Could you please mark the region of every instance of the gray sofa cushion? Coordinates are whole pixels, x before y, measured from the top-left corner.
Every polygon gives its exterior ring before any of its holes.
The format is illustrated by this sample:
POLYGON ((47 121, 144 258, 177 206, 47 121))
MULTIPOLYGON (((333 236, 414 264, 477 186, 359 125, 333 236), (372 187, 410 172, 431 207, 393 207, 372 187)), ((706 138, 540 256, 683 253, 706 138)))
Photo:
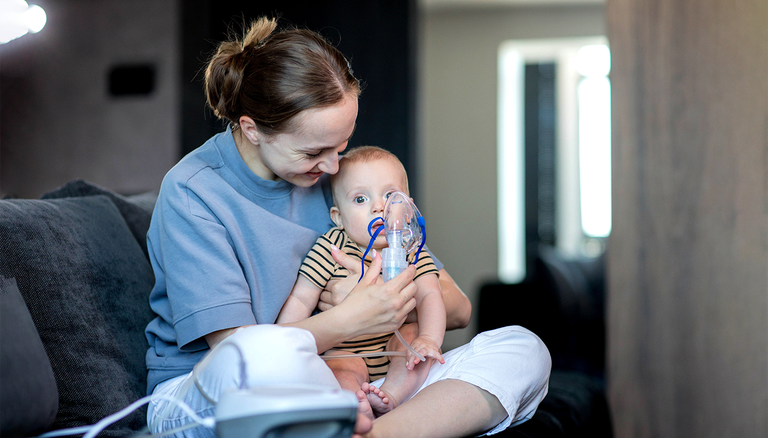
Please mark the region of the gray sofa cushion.
MULTIPOLYGON (((59 393, 59 408, 54 425, 56 429, 93 423, 144 396, 146 389, 145 357, 147 346, 143 331, 152 316, 148 303, 148 295, 155 281, 150 266, 136 239, 112 201, 106 195, 45 200, 0 200, 0 276, 15 278, 45 347, 53 369, 59 393)), ((137 412, 118 423, 100 436, 123 436, 128 429, 138 430, 145 425, 145 410, 137 412)))
POLYGON ((46 430, 54 421, 58 407, 58 393, 52 367, 26 305, 19 291, 15 280, 0 277, 0 331, 3 337, 0 353, 0 413, 0 436, 6 437, 17 436, 30 436, 46 430))
POLYGON ((146 234, 150 223, 151 217, 158 194, 157 192, 148 192, 130 196, 121 195, 98 185, 84 180, 74 180, 58 188, 44 194, 40 199, 52 199, 101 195, 106 195, 117 207, 146 256, 147 254, 146 234))

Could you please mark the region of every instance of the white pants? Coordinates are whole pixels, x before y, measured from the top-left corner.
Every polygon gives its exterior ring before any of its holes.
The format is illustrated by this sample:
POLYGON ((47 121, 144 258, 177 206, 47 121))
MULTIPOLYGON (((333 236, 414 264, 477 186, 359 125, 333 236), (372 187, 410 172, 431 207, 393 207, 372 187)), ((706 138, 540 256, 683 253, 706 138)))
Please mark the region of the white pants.
MULTIPOLYGON (((174 396, 185 387, 191 388, 183 399, 201 418, 214 415, 214 403, 225 389, 286 384, 305 384, 326 386, 330 389, 339 389, 339 384, 323 359, 318 356, 314 336, 306 330, 272 325, 258 325, 239 330, 227 338, 211 353, 210 361, 198 375, 198 382, 206 396, 191 382, 192 372, 158 384, 153 393, 174 396), (235 343, 239 348, 226 347, 226 343, 235 343), (243 372, 247 383, 243 385, 243 372), (245 368, 241 368, 244 359, 245 368)), ((507 411, 508 417, 486 434, 491 435, 530 418, 547 392, 551 361, 548 351, 539 338, 526 329, 518 326, 510 326, 478 334, 467 344, 443 354, 445 365, 435 361, 421 389, 435 382, 446 379, 455 379, 470 383, 494 395, 507 411)), ((172 405, 164 412, 169 402, 162 400, 152 400, 148 408, 148 422, 152 434, 187 425, 191 420, 182 410, 172 405), (158 421, 161 414, 165 419, 158 421)), ((215 437, 214 431, 203 426, 175 435, 179 437, 215 437)), ((383 379, 379 379, 374 385, 379 386, 383 379)))

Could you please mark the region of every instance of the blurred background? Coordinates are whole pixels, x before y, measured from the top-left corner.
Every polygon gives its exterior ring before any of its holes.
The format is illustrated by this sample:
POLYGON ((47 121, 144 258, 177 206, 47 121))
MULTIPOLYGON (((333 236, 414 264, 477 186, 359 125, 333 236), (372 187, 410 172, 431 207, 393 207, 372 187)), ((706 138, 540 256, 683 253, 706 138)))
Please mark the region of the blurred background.
MULTIPOLYGON (((85 179, 124 194, 156 190, 168 168, 223 127, 205 106, 201 72, 216 43, 260 15, 280 15, 284 23, 318 30, 341 49, 364 84, 357 129, 349 145, 377 144, 396 153, 408 169, 412 195, 427 220, 428 244, 475 305, 472 326, 447 335, 445 349, 464 343, 477 331, 481 288, 486 284, 532 285, 541 247, 555 250, 559 258, 594 264, 603 283, 607 266, 607 302, 596 307, 607 331, 593 340, 600 356, 606 355, 609 393, 617 437, 768 436, 768 129, 768 4, 763 0, 742 0, 733 4, 716 0, 396 0, 385 1, 31 0, 45 11, 45 27, 0 44, 0 195, 33 199, 75 178, 85 179)), ((21 0, 0 0, 0 31, 11 29, 6 20, 21 0)), ((505 312, 528 297, 505 292, 505 312)), ((516 293, 537 294, 531 287, 516 293)))
MULTIPOLYGON (((576 55, 582 46, 603 45, 608 64, 603 3, 595 0, 478 2, 474 1, 304 1, 214 2, 206 0, 117 1, 43 0, 35 3, 46 12, 45 28, 0 45, 0 189, 4 196, 33 197, 80 177, 126 195, 158 189, 163 176, 181 157, 224 128, 205 106, 201 72, 217 41, 242 32, 243 24, 263 14, 280 16, 284 25, 304 26, 319 31, 341 49, 364 84, 357 129, 349 146, 376 144, 395 152, 407 166, 414 198, 428 221, 429 244, 472 300, 480 283, 500 276, 510 282, 520 282, 526 275, 526 248, 541 240, 575 253, 584 250, 598 256, 610 228, 610 121, 608 95, 603 95, 602 198, 602 228, 587 234, 581 228, 577 86, 584 77, 576 69, 576 55), (555 166, 556 149, 562 158, 555 166)), ((468 341, 476 328, 449 333, 448 347, 468 341)))

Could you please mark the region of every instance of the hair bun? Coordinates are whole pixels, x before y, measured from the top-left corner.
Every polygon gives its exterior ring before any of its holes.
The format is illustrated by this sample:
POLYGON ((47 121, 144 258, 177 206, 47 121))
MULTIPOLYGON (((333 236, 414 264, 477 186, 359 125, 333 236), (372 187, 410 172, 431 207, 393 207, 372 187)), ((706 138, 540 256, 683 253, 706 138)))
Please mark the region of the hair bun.
POLYGON ((277 21, 273 18, 262 17, 251 23, 251 26, 243 38, 242 43, 242 47, 243 51, 255 48, 263 44, 274 31, 277 26, 277 21))

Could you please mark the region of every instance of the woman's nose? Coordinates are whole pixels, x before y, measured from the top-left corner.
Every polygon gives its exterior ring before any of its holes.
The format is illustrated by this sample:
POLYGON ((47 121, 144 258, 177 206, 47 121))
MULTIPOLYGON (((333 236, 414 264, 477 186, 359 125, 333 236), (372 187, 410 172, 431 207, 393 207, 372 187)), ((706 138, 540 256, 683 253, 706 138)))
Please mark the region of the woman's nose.
POLYGON ((318 166, 319 170, 326 173, 331 174, 337 174, 339 166, 338 161, 338 154, 334 152, 334 153, 328 155, 318 166))

